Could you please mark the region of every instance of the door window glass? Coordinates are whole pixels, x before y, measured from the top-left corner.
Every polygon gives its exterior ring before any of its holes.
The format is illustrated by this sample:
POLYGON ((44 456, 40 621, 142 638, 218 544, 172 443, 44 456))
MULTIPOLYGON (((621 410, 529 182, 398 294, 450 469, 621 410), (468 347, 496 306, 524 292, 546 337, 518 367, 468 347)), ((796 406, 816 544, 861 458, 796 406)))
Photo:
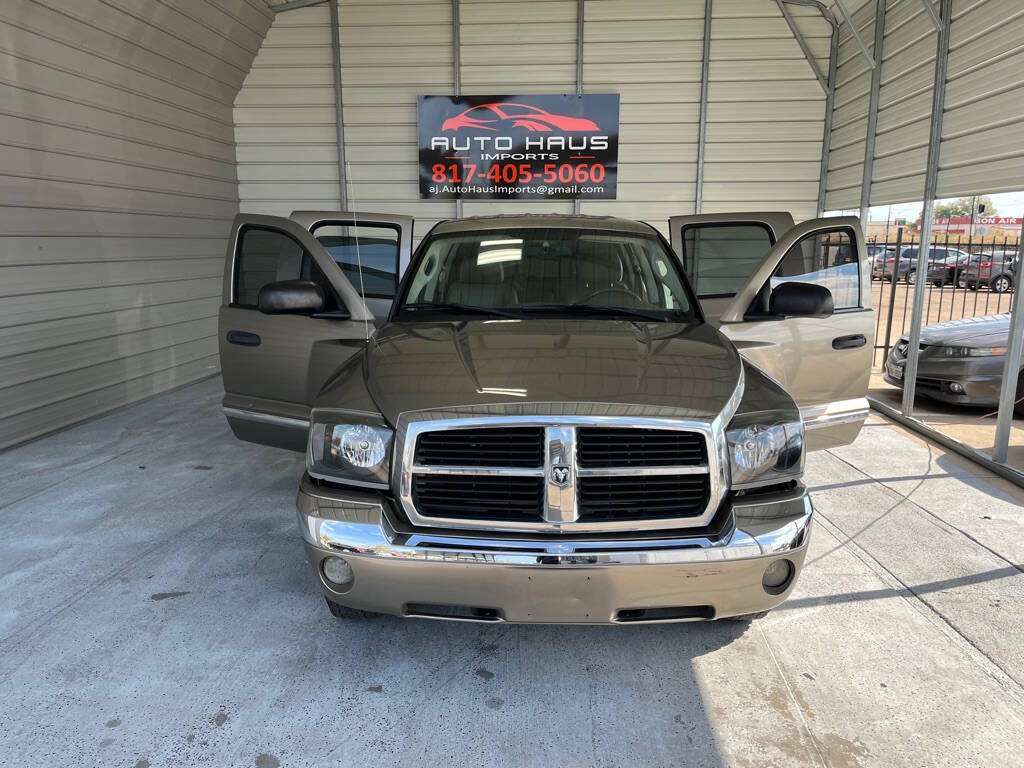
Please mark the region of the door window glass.
POLYGON ((313 233, 339 266, 357 292, 365 298, 393 298, 397 287, 399 268, 399 230, 386 224, 381 226, 338 224, 325 224, 314 228, 313 233))
POLYGON ((705 224, 685 227, 682 234, 683 259, 686 272, 698 297, 734 296, 773 245, 771 231, 763 224, 727 224, 729 225, 705 224))
POLYGON ((248 227, 241 232, 235 271, 235 287, 234 306, 257 308, 259 290, 266 284, 277 281, 302 279, 305 256, 304 248, 284 233, 274 230, 248 227))
POLYGON ((817 284, 827 288, 832 293, 835 310, 856 308, 860 306, 860 280, 856 246, 849 230, 841 229, 810 234, 797 241, 785 254, 771 280, 772 289, 783 282, 801 282, 817 284))

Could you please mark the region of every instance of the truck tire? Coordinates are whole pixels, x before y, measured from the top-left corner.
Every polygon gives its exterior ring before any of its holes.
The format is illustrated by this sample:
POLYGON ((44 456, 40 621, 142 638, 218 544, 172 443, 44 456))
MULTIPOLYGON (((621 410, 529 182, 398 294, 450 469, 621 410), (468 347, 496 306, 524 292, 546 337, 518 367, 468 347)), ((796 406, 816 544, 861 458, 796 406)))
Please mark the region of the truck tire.
POLYGON ((1017 385, 1014 409, 1014 413, 1020 418, 1024 418, 1024 369, 1019 373, 1017 385))
POLYGON ((915 283, 916 279, 916 270, 909 270, 906 275, 905 280, 908 285, 915 283))
POLYGON ((346 619, 362 619, 379 617, 382 614, 347 607, 333 601, 325 596, 325 601, 331 613, 335 618, 346 619))

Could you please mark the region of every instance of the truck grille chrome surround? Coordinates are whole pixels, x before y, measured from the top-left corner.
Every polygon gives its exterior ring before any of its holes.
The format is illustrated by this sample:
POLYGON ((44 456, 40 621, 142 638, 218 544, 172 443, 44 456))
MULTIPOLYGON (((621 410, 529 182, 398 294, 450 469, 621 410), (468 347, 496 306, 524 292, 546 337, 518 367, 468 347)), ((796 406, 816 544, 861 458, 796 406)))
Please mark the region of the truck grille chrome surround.
POLYGON ((743 390, 742 375, 728 404, 711 423, 692 419, 632 415, 639 411, 663 411, 667 409, 605 404, 532 404, 539 413, 524 413, 525 403, 506 415, 493 412, 502 406, 478 407, 450 408, 443 411, 404 413, 398 420, 393 471, 400 504, 412 525, 456 529, 558 533, 633 531, 700 527, 709 524, 729 486, 728 461, 724 429, 737 409, 743 390), (460 437, 450 441, 436 433, 473 430, 489 447, 502 432, 520 437, 531 432, 522 428, 539 428, 543 438, 543 455, 534 466, 486 466, 477 461, 459 463, 473 443, 460 437), (578 440, 587 438, 587 428, 602 439, 602 461, 580 462, 578 440), (431 463, 419 463, 418 443, 426 435, 431 463), (617 431, 622 430, 623 460, 611 462, 606 457, 616 457, 617 431), (507 501, 494 491, 506 485, 515 491, 507 501), (445 455, 445 444, 456 446, 449 460, 445 455), (604 416, 577 412, 603 410, 604 416), (528 492, 528 487, 540 490, 536 496, 528 492))

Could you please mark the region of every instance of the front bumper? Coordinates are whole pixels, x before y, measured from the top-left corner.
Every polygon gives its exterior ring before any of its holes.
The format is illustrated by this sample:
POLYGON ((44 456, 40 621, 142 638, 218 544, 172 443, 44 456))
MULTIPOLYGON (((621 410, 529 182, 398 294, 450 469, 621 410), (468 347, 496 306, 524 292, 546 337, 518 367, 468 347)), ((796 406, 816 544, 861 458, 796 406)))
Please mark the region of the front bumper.
POLYGON ((388 501, 382 495, 317 486, 305 476, 298 495, 299 524, 317 582, 330 600, 354 608, 396 615, 483 621, 599 624, 701 620, 760 612, 778 606, 791 592, 806 555, 812 516, 811 502, 804 487, 733 505, 720 532, 712 537, 608 539, 579 536, 511 538, 492 533, 474 537, 471 532, 398 532, 388 501), (349 587, 339 590, 323 577, 322 563, 329 556, 343 557, 355 576, 349 587), (761 583, 766 567, 779 558, 791 562, 791 578, 779 588, 767 590, 761 583))
MULTIPOLYGON (((971 406, 992 406, 998 404, 1005 357, 986 357, 955 359, 937 359, 922 356, 918 363, 916 392, 943 403, 971 406), (954 383, 960 391, 950 388, 954 383)), ((898 369, 901 374, 905 368, 905 358, 899 357, 894 350, 890 354, 885 367, 883 377, 886 382, 901 389, 904 383, 902 375, 894 377, 893 372, 898 369)))

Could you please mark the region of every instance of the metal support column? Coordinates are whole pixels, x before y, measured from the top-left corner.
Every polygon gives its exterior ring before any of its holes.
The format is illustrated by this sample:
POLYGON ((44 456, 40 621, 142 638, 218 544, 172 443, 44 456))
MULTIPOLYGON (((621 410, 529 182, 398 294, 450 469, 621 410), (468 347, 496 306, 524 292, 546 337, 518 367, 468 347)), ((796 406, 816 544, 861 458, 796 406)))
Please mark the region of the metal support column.
MULTIPOLYGON (((584 56, 584 46, 585 0, 577 0, 576 57, 576 94, 580 96, 583 92, 584 56)), ((578 197, 573 199, 573 214, 580 214, 581 210, 581 202, 578 197)))
POLYGON ((828 93, 828 82, 824 73, 822 72, 817 60, 805 39, 788 8, 784 0, 775 0, 778 7, 800 47, 808 63, 816 77, 824 93, 828 93))
POLYGON ((908 347, 908 356, 905 364, 902 413, 909 417, 913 415, 921 331, 923 320, 925 285, 933 222, 945 94, 951 20, 953 0, 941 0, 941 25, 938 34, 933 97, 924 194, 924 205, 920 241, 917 258, 915 290, 908 347))
MULTIPOLYGON (((452 0, 453 62, 453 90, 456 97, 461 96, 461 58, 460 51, 461 47, 460 16, 459 0, 452 0)), ((463 216, 463 199, 459 196, 455 201, 455 217, 460 220, 463 216)))
POLYGON ((707 127, 707 113, 709 82, 709 64, 712 18, 712 0, 705 0, 701 83, 699 109, 698 140, 694 214, 702 214, 703 192, 703 177, 705 158, 707 127))
POLYGON ((884 34, 887 0, 876 0, 873 52, 875 66, 872 72, 868 112, 860 205, 860 216, 862 227, 866 228, 870 206, 877 127, 879 96, 884 44, 884 34))
POLYGON ((826 94, 822 144, 819 177, 819 187, 817 205, 817 216, 822 216, 825 210, 825 206, 833 113, 836 82, 839 41, 839 32, 837 24, 832 16, 823 12, 824 18, 832 24, 832 32, 830 48, 828 80, 828 87, 826 94))
POLYGON ((339 192, 339 206, 342 211, 347 210, 348 206, 346 163, 344 133, 344 119, 342 77, 340 50, 340 34, 338 4, 338 0, 330 0, 330 22, 332 53, 333 82, 336 119, 336 138, 339 192))
MULTIPOLYGON (((999 462, 1006 462, 1008 453, 1010 432, 1014 413, 1014 406, 1017 396, 1017 389, 1024 345, 1024 282, 1018 279, 1011 306, 1009 340, 1007 348, 1001 387, 993 454, 993 458, 999 462)), ((1024 224, 1022 227, 1018 250, 1018 266, 1024 256, 1024 224)))
POLYGON ((863 55, 870 67, 875 68, 875 63, 870 53, 869 53, 863 40, 860 36, 853 19, 841 0, 832 0, 849 26, 853 37, 857 43, 863 55))

